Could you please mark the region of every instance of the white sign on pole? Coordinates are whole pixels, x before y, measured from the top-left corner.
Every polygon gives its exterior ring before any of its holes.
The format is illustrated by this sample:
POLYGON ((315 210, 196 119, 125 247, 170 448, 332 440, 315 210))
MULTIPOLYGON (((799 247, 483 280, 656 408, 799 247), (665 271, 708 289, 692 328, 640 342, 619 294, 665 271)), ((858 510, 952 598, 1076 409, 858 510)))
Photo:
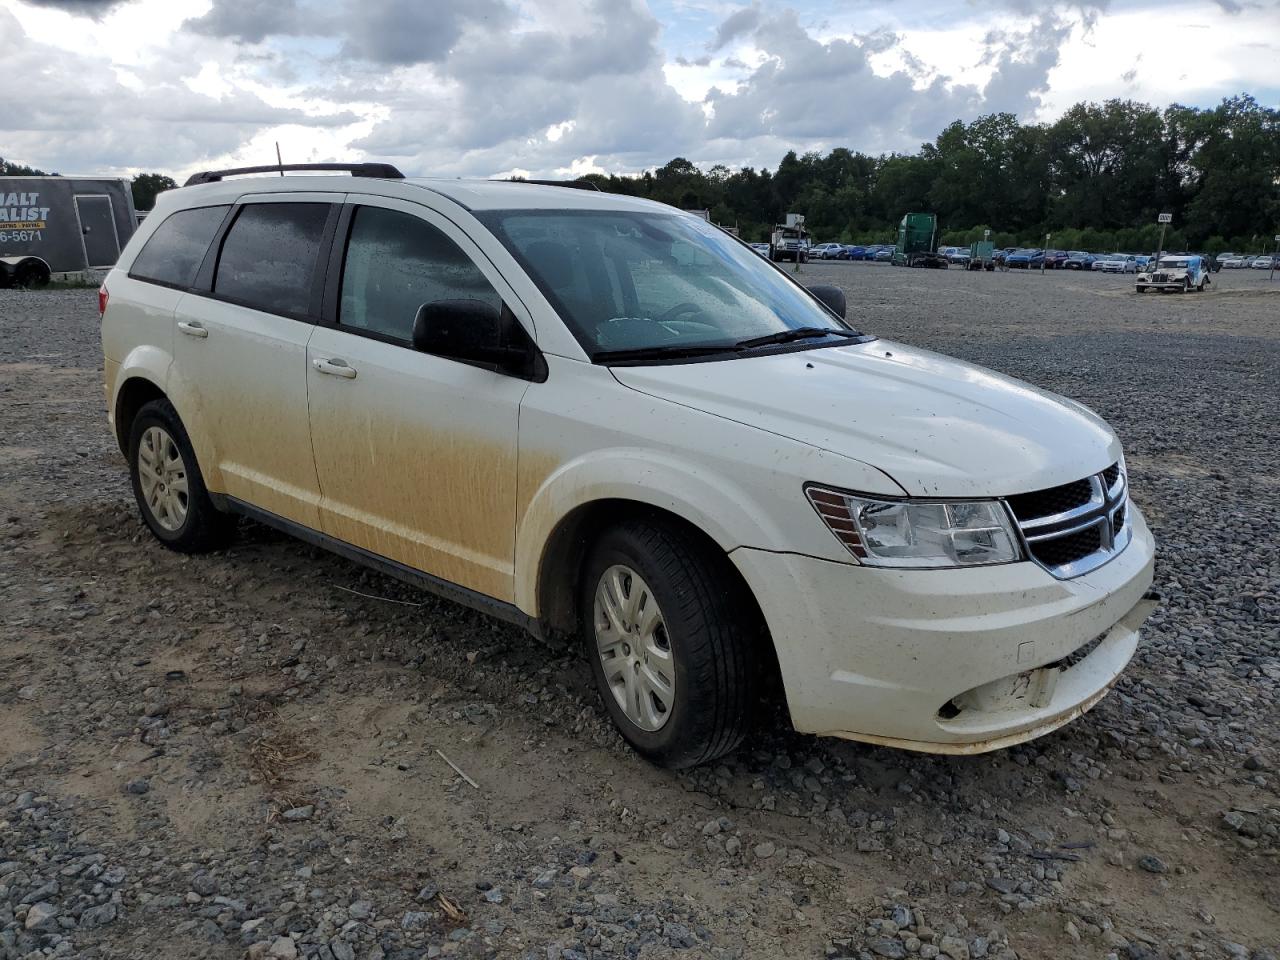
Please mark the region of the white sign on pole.
POLYGON ((1172 215, 1169 213, 1160 213, 1158 216, 1158 223, 1165 224, 1171 223, 1172 219, 1172 215))

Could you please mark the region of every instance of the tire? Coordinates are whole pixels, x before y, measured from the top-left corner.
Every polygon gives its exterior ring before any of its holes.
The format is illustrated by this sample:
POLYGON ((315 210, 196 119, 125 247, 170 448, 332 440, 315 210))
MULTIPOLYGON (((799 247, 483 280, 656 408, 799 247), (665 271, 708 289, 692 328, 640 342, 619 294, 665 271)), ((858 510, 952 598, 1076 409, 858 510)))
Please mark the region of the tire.
POLYGON ((751 706, 756 702, 762 670, 754 654, 759 631, 753 602, 729 576, 725 560, 677 527, 659 520, 637 519, 605 531, 586 559, 581 586, 582 639, 596 684, 611 719, 632 748, 657 766, 676 769, 708 762, 734 750, 746 733, 751 706), (644 612, 654 610, 659 621, 647 638, 644 632, 644 612), (616 620, 607 611, 612 597, 616 620))
POLYGON ((1180 288, 1179 293, 1184 295, 1189 292, 1190 288, 1190 284, 1188 279, 1184 278, 1181 284, 1180 288))
POLYGON ((218 549, 227 543, 234 529, 234 519, 218 511, 209 496, 186 430, 172 405, 166 398, 146 402, 129 426, 128 461, 133 491, 143 520, 157 539, 171 549, 185 553, 200 553, 218 549), (157 481, 156 462, 163 463, 162 481, 157 481), (185 491, 178 488, 179 480, 185 481, 185 491))
POLYGON ((1143 285, 1136 285, 1136 292, 1141 294, 1147 292, 1147 287, 1143 285))

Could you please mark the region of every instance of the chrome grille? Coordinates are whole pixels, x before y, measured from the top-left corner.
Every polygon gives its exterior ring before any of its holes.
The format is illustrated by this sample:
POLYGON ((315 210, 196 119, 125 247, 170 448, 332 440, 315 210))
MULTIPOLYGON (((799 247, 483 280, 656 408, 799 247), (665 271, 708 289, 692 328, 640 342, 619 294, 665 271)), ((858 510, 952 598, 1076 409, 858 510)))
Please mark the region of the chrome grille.
POLYGON ((1064 579, 1081 575, 1102 565, 1126 547, 1131 537, 1127 507, 1127 480, 1120 464, 1116 463, 1100 473, 1056 487, 1005 498, 1017 521, 1028 555, 1055 576, 1064 579))

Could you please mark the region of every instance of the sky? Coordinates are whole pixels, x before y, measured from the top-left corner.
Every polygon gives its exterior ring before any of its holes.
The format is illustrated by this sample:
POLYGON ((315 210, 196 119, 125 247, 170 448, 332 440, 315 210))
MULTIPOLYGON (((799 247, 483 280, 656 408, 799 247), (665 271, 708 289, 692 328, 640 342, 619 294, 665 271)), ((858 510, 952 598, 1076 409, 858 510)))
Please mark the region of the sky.
POLYGON ((274 162, 277 141, 287 162, 379 160, 394 163, 410 176, 574 176, 590 172, 635 173, 682 155, 700 165, 775 167, 783 154, 845 146, 868 153, 913 152, 953 121, 1005 110, 1025 121, 1051 121, 1077 101, 1116 98, 1211 107, 1224 97, 1247 92, 1267 106, 1280 106, 1280 0, 1054 0, 773 0, 7 0, 0 0, 0 42, 7 81, 0 97, 0 157, 64 174, 129 175, 156 170, 181 179, 195 170, 274 162))

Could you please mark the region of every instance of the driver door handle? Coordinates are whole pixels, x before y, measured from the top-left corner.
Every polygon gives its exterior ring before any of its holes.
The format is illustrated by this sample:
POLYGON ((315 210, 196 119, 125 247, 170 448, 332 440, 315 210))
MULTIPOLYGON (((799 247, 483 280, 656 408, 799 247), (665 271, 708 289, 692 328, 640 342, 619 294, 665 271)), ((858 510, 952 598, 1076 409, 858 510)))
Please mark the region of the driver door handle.
POLYGON ((322 358, 318 357, 313 359, 313 364, 318 373, 350 379, 356 378, 357 374, 356 370, 340 358, 322 358))
POLYGON ((185 334, 192 337, 203 339, 208 337, 209 333, 208 329, 202 324, 196 321, 184 321, 178 321, 177 325, 180 331, 185 334))

